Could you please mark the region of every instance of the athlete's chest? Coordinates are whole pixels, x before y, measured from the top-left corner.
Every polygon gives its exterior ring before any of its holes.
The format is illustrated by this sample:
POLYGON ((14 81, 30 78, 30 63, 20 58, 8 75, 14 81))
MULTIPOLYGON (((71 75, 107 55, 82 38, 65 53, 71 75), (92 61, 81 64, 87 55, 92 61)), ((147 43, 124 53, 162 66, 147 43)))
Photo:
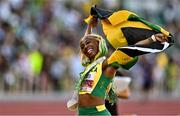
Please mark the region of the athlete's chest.
POLYGON ((98 78, 98 73, 99 73, 97 69, 97 67, 96 67, 92 69, 87 75, 84 79, 82 85, 82 89, 80 90, 85 91, 91 91, 93 87, 96 82, 96 78, 98 78))

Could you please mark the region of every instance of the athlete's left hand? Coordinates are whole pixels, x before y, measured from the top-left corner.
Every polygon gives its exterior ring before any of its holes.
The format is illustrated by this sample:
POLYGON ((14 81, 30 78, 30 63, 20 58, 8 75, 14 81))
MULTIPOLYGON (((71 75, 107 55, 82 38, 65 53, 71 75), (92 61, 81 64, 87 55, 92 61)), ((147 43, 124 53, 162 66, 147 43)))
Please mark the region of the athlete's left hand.
POLYGON ((162 43, 163 42, 169 41, 168 40, 167 36, 161 33, 157 33, 159 34, 155 34, 153 38, 153 36, 151 37, 153 40, 154 41, 158 41, 162 43))

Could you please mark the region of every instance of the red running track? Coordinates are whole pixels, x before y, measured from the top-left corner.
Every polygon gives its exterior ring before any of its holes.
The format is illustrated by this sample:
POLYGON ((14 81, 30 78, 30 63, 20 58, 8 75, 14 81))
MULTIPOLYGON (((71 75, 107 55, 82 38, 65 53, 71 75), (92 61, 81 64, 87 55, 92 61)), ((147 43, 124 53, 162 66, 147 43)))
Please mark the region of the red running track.
MULTIPOLYGON (((61 101, 0 101, 0 115, 76 115, 76 112, 72 112, 67 110, 66 105, 66 103, 61 101)), ((143 115, 160 115, 175 116, 180 115, 180 101, 156 101, 146 102, 128 101, 123 101, 118 104, 119 113, 128 115, 130 114, 143 115)))

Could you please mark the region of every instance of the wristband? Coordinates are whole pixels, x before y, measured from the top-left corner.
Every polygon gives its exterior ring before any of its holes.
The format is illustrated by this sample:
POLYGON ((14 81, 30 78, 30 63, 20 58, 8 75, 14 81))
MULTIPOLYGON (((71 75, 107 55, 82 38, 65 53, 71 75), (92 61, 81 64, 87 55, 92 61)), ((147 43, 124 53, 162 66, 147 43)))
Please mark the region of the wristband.
POLYGON ((153 42, 156 42, 156 39, 155 35, 152 35, 151 38, 153 42))

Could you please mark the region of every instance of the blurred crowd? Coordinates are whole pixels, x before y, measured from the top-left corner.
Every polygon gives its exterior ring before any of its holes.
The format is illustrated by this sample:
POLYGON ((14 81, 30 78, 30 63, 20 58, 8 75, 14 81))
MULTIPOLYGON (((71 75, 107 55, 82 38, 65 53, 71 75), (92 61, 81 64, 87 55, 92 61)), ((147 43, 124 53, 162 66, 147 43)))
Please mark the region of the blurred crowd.
POLYGON ((79 46, 79 39, 83 36, 86 26, 83 20, 85 18, 89 15, 90 8, 93 3, 105 9, 114 10, 127 9, 136 13, 152 23, 158 24, 172 33, 175 39, 175 45, 164 52, 159 54, 152 54, 141 57, 137 64, 129 71, 120 70, 126 75, 132 77, 131 90, 145 93, 145 95, 151 94, 157 97, 166 94, 172 96, 180 96, 178 89, 180 84, 179 65, 180 67, 180 39, 180 0, 99 0, 0 0, 0 91, 13 93, 16 92, 54 92, 69 91, 74 88, 74 84, 78 77, 79 72, 83 71, 83 67, 80 65, 79 46))

